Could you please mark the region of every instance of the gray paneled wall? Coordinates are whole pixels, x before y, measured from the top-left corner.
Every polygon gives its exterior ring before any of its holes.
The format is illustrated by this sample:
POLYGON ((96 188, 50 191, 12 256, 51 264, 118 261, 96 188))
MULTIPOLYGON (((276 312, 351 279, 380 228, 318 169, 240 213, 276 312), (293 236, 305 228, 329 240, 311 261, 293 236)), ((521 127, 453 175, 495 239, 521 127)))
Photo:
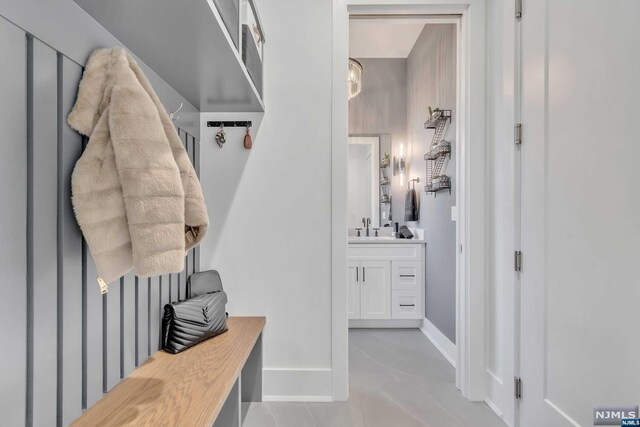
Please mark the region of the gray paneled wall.
MULTIPOLYGON (((74 217, 70 197, 71 172, 87 141, 66 124, 66 117, 74 102, 83 67, 4 19, 0 17, 0 51, 3 57, 3 77, 0 81, 0 121, 3 134, 3 153, 0 157, 0 280, 3 290, 0 311, 3 315, 2 336, 5 341, 0 357, 0 424, 10 426, 66 426, 159 348, 161 317, 164 304, 186 296, 186 278, 199 267, 199 249, 191 250, 186 257, 185 270, 181 273, 141 279, 131 273, 110 285, 107 295, 101 295, 95 279, 96 269, 74 217)), ((192 161, 199 173, 198 140, 186 132, 178 130, 192 161)))
POLYGON ((407 58, 407 79, 408 83, 407 100, 407 125, 409 138, 412 142, 410 175, 420 177, 420 184, 415 187, 420 189, 420 220, 416 226, 426 229, 427 242, 426 257, 426 317, 445 335, 455 344, 456 315, 455 300, 456 276, 456 236, 455 223, 451 219, 451 207, 456 205, 455 183, 457 175, 455 168, 455 121, 457 117, 456 104, 456 28, 454 24, 426 24, 407 58), (453 120, 444 138, 452 143, 453 152, 445 173, 452 178, 452 194, 440 192, 435 197, 424 192, 426 165, 423 156, 428 150, 435 131, 424 129, 428 105, 452 110, 453 120))

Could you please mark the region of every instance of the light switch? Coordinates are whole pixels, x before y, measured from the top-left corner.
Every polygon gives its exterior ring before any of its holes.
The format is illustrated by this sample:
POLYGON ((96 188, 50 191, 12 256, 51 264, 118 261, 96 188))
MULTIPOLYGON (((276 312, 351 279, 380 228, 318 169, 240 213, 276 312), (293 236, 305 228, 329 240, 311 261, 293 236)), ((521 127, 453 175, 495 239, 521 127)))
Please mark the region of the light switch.
POLYGON ((458 217, 458 215, 457 206, 451 206, 451 221, 457 221, 458 217))

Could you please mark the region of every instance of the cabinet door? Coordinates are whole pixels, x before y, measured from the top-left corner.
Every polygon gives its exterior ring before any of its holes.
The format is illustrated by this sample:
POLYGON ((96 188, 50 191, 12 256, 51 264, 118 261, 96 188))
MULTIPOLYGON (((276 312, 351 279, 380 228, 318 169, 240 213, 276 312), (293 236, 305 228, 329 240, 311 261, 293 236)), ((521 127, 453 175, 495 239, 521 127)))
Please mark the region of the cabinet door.
POLYGON ((360 262, 349 261, 348 266, 348 319, 361 319, 361 275, 360 262))
POLYGON ((363 261, 361 264, 361 284, 360 288, 361 296, 361 319, 391 319, 391 305, 390 301, 391 295, 391 288, 390 284, 391 278, 391 263, 388 261, 363 261))

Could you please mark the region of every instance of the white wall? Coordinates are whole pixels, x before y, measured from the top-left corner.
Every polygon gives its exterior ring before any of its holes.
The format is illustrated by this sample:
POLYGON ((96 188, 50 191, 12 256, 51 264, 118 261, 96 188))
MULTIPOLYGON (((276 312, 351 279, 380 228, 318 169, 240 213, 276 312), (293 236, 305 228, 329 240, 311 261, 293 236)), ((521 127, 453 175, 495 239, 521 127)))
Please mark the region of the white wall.
MULTIPOLYGON (((267 397, 284 399, 305 396, 309 399, 328 399, 331 393, 331 108, 332 2, 273 0, 268 2, 258 1, 257 7, 265 28, 265 53, 264 85, 266 112, 254 140, 254 148, 249 151, 242 148, 243 129, 229 131, 227 145, 221 151, 213 142, 214 129, 202 128, 201 178, 213 228, 202 245, 201 260, 203 269, 214 268, 219 270, 229 298, 229 315, 266 315, 267 323, 264 338, 264 392, 267 397)), ((203 114, 202 124, 221 115, 203 114)), ((256 117, 248 114, 235 117, 256 117)))
MULTIPOLYGON (((241 147, 242 129, 229 131, 227 147, 220 151, 213 142, 214 129, 202 128, 202 181, 211 217, 211 231, 202 246, 202 267, 219 269, 230 298, 229 310, 232 315, 266 315, 265 348, 265 394, 273 396, 329 396, 331 392, 331 135, 331 47, 332 10, 330 2, 275 0, 257 2, 266 30, 265 59, 265 94, 267 110, 250 152, 241 147)), ((512 340, 514 330, 500 327, 507 308, 514 304, 504 296, 512 284, 512 235, 492 231, 492 226, 508 220, 512 188, 509 183, 511 154, 503 146, 510 147, 513 121, 512 88, 509 60, 513 52, 513 29, 509 34, 513 6, 507 1, 489 2, 488 36, 493 47, 488 51, 488 127, 488 167, 494 169, 487 186, 493 187, 489 212, 489 258, 494 260, 489 267, 487 305, 488 310, 487 369, 512 391, 509 369, 513 368, 512 340)), ((500 398, 497 391, 490 388, 488 398, 505 414, 509 412, 509 401, 500 398)), ((260 116, 253 113, 228 118, 260 120, 260 116)), ((217 118, 222 115, 203 115, 202 123, 217 118)))

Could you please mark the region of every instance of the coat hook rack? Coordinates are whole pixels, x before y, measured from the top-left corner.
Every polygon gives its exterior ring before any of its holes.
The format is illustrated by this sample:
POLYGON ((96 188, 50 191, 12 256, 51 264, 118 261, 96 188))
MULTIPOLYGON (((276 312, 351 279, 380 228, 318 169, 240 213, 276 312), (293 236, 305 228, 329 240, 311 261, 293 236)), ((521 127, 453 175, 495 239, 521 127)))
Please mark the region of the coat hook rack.
POLYGON ((252 125, 252 121, 207 121, 207 127, 213 127, 217 128, 221 127, 221 126, 226 128, 229 127, 240 127, 244 128, 251 127, 252 125))
POLYGON ((183 104, 181 101, 179 108, 176 110, 170 113, 169 116, 172 121, 179 120, 179 116, 175 115, 183 108, 183 104))
POLYGON ((415 189, 415 183, 419 183, 420 182, 420 178, 418 176, 417 178, 411 179, 408 182, 408 189, 415 189))

